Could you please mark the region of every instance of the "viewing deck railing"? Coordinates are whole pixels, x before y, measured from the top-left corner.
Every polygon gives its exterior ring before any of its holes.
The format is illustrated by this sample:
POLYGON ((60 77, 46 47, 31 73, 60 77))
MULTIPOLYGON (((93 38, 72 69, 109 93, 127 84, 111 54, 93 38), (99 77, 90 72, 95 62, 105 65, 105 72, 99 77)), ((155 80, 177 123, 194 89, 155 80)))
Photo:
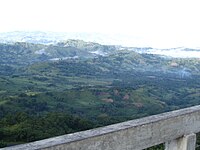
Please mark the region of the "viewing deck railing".
POLYGON ((165 143, 165 150, 194 150, 196 141, 196 133, 200 132, 200 106, 195 106, 193 107, 187 108, 179 110, 156 115, 139 119, 129 121, 112 125, 90 130, 75 133, 52 138, 47 139, 26 144, 19 145, 11 147, 3 148, 3 150, 33 150, 37 149, 54 150, 139 150, 151 147, 158 144, 165 143))

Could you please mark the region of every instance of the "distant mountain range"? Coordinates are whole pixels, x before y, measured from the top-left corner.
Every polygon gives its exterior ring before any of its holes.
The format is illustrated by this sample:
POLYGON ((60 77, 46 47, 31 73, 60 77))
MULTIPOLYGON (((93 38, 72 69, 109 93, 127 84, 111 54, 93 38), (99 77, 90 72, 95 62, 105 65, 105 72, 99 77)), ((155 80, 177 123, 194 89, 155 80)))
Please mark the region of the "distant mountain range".
MULTIPOLYGON (((81 40, 88 42, 92 43, 90 42, 98 43, 106 45, 116 45, 114 46, 121 50, 125 49, 133 51, 140 53, 154 54, 172 57, 179 58, 200 58, 200 48, 190 48, 180 47, 176 48, 160 49, 150 47, 143 45, 137 46, 139 45, 138 38, 136 37, 124 35, 120 35, 118 34, 112 35, 96 33, 92 34, 93 33, 70 33, 42 32, 36 31, 38 32, 25 32, 18 31, 14 32, 0 33, 0 43, 7 43, 24 42, 36 44, 52 45, 56 45, 70 39, 81 40)), ((100 52, 98 51, 97 51, 92 52, 97 54, 100 52)))
POLYGON ((112 34, 92 33, 81 33, 69 32, 65 33, 59 32, 43 32, 37 31, 33 32, 17 31, 15 32, 10 32, 0 33, 0 42, 23 42, 27 42, 39 44, 54 44, 61 41, 65 41, 69 39, 74 39, 83 40, 87 42, 95 42, 107 45, 121 45, 126 46, 133 45, 132 41, 131 44, 127 42, 130 41, 132 37, 126 35, 116 34, 112 34))
POLYGON ((151 54, 150 51, 154 52, 154 48, 148 48, 126 47, 111 45, 103 45, 96 43, 91 42, 87 42, 80 40, 69 40, 65 41, 59 42, 52 44, 37 44, 25 42, 5 43, 0 44, 0 69, 2 74, 7 73, 11 73, 20 67, 25 67, 30 65, 46 63, 46 69, 51 68, 54 63, 65 68, 65 63, 70 64, 70 71, 76 71, 80 74, 82 74, 80 70, 82 70, 84 74, 90 72, 95 75, 106 76, 124 74, 126 71, 129 74, 137 72, 152 72, 154 75, 156 71, 157 72, 179 77, 190 77, 190 75, 196 75, 200 74, 199 59, 188 59, 168 57, 160 57, 159 55, 151 54), (86 65, 88 69, 83 69, 86 65), (84 71, 90 69, 86 72, 84 71), (65 62, 63 65, 63 61, 65 62))

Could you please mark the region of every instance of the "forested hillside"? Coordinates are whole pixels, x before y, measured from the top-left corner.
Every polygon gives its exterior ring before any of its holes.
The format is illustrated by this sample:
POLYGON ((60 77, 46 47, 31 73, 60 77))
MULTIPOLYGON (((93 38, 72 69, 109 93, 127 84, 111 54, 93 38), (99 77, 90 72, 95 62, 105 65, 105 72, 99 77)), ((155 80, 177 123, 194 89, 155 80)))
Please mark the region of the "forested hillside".
POLYGON ((26 43, 20 43, 0 44, 0 145, 1 147, 15 144, 28 142, 55 136, 78 131, 84 130, 146 116, 200 104, 200 59, 196 58, 174 58, 163 56, 148 54, 141 54, 128 48, 122 48, 119 46, 111 46, 77 40, 69 40, 50 45, 26 43))

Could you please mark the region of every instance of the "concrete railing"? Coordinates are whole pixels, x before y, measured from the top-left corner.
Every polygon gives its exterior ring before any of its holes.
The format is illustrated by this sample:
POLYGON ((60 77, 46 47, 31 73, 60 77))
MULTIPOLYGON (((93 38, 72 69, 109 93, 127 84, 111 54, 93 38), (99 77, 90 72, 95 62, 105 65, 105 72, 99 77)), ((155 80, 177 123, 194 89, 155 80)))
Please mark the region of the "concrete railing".
POLYGON ((54 150, 138 150, 147 148, 158 144, 165 143, 165 150, 194 150, 196 141, 196 133, 200 132, 200 106, 193 107, 165 113, 143 118, 129 121, 104 127, 71 134, 61 136, 47 139, 26 144, 19 145, 11 147, 4 148, 3 150, 33 150, 37 149, 54 150))

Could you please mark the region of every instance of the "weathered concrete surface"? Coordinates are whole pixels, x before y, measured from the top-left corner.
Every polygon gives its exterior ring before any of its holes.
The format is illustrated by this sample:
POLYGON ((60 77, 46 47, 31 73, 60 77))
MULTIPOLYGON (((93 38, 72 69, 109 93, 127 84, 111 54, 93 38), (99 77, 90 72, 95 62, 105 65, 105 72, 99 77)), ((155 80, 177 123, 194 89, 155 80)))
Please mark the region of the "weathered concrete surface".
MULTIPOLYGON (((152 116, 125 122, 104 127, 86 131, 66 135, 48 139, 26 144, 5 148, 2 150, 33 150, 37 149, 54 150, 116 150, 138 150, 146 148, 162 143, 183 137, 185 135, 190 135, 191 133, 195 133, 200 132, 200 106, 196 106, 188 108, 170 112, 152 116)), ((187 136, 188 140, 191 138, 187 136)))
POLYGON ((165 143, 165 150, 195 150, 196 142, 196 134, 189 134, 191 135, 186 135, 177 139, 170 141, 165 143))

